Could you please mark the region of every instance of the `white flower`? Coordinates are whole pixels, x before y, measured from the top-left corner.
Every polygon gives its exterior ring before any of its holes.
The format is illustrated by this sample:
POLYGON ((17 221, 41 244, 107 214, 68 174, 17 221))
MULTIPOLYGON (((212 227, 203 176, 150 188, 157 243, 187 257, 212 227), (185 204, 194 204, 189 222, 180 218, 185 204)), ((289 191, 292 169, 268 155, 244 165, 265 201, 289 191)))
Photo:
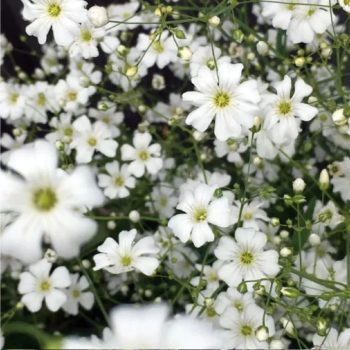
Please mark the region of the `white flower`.
POLYGON ((26 99, 25 94, 24 96, 23 90, 19 85, 2 82, 0 82, 0 117, 5 119, 8 118, 14 120, 21 118, 24 114, 26 99))
MULTIPOLYGON (((219 321, 221 326, 226 329, 228 329, 227 334, 228 339, 225 345, 227 348, 236 349, 268 349, 268 343, 265 341, 260 341, 256 338, 255 331, 257 328, 263 324, 264 312, 261 308, 255 305, 249 305, 241 312, 235 308, 231 307, 227 308, 221 316, 219 321)), ((270 336, 275 333, 275 326, 272 317, 265 315, 265 321, 269 331, 270 336)))
POLYGON ((123 145, 121 148, 122 160, 127 161, 131 161, 128 168, 129 172, 135 176, 140 177, 144 175, 146 168, 149 174, 155 174, 161 169, 163 165, 163 161, 160 157, 161 153, 161 146, 158 144, 154 144, 150 145, 152 138, 149 133, 143 133, 135 132, 133 139, 133 143, 134 147, 127 145, 123 145))
POLYGON ((18 292, 23 295, 20 301, 32 312, 36 312, 40 310, 42 306, 43 300, 45 300, 46 306, 50 311, 55 312, 64 304, 67 298, 63 290, 65 288, 69 286, 71 282, 67 268, 62 266, 57 268, 50 274, 52 264, 43 259, 29 266, 29 272, 24 272, 20 274, 20 279, 18 287, 18 292))
POLYGON ((296 139, 299 133, 299 129, 300 121, 309 121, 314 118, 318 111, 317 108, 301 102, 304 98, 310 95, 312 91, 312 87, 306 84, 302 79, 298 78, 295 84, 295 91, 292 97, 291 95, 292 86, 290 77, 286 75, 282 81, 275 84, 276 94, 267 95, 264 100, 266 112, 266 117, 264 123, 264 127, 268 130, 270 130, 274 142, 278 144, 288 143, 296 139))
POLYGON ((118 146, 118 143, 112 139, 111 133, 107 126, 103 122, 97 121, 92 125, 89 119, 85 116, 81 116, 76 120, 72 124, 75 131, 73 139, 71 143, 71 148, 75 148, 77 152, 76 157, 76 161, 79 163, 87 163, 91 162, 93 155, 96 150, 108 157, 114 157, 118 146))
POLYGON ((151 67, 157 63, 158 68, 162 69, 170 63, 178 60, 177 53, 177 47, 171 35, 167 31, 163 31, 160 38, 158 34, 156 38, 152 43, 152 38, 148 35, 141 33, 138 38, 137 49, 141 51, 145 51, 145 54, 142 60, 147 67, 151 67))
POLYGON ((58 101, 62 104, 65 111, 72 112, 76 111, 80 107, 86 105, 88 101, 90 96, 94 94, 96 88, 92 86, 87 87, 83 87, 80 83, 79 78, 70 73, 65 80, 61 80, 57 83, 56 88, 56 93, 58 101))
POLYGON ((65 303, 62 307, 66 312, 73 315, 77 315, 78 313, 79 304, 85 308, 83 309, 89 310, 92 308, 94 301, 94 296, 92 292, 85 290, 90 286, 85 276, 80 276, 76 273, 77 274, 70 274, 71 284, 68 290, 65 290, 65 292, 67 299, 65 303))
POLYGON ((151 195, 151 202, 145 204, 152 210, 156 210, 161 218, 168 218, 173 215, 175 211, 175 207, 177 203, 177 199, 174 195, 174 189, 166 186, 166 185, 162 186, 162 185, 153 188, 151 195))
POLYGON ((121 231, 119 235, 119 241, 118 243, 113 239, 109 237, 96 249, 101 253, 94 256, 95 266, 94 270, 104 269, 115 274, 137 270, 148 276, 153 274, 159 264, 159 260, 154 256, 159 252, 159 248, 156 246, 154 238, 150 236, 142 238, 135 244, 134 241, 137 231, 133 229, 129 231, 121 231))
POLYGON ((191 239, 196 247, 200 247, 207 242, 211 242, 215 239, 214 234, 209 224, 212 224, 221 227, 228 227, 231 223, 231 217, 230 219, 231 210, 228 199, 224 197, 219 198, 215 198, 214 195, 216 188, 215 186, 209 186, 205 184, 200 184, 192 191, 186 191, 183 196, 181 202, 175 207, 185 213, 175 215, 169 220, 168 225, 173 231, 175 235, 183 242, 186 242, 191 239))
POLYGON ((88 9, 88 17, 92 24, 96 27, 101 27, 107 24, 109 20, 106 8, 102 6, 97 6, 95 5, 88 9))
POLYGON ((79 32, 75 38, 72 44, 70 45, 69 52, 72 57, 78 57, 76 56, 82 57, 85 59, 96 57, 99 55, 99 50, 98 52, 97 46, 99 42, 105 35, 105 31, 101 28, 95 28, 90 22, 84 22, 80 27, 79 32))
POLYGON ((215 116, 215 135, 220 141, 224 141, 231 137, 240 137, 242 133, 242 128, 249 128, 253 126, 255 113, 257 112, 257 104, 260 99, 256 81, 251 80, 240 83, 243 64, 236 64, 222 63, 218 68, 217 75, 215 70, 211 70, 207 67, 201 67, 197 76, 192 78, 192 82, 199 91, 184 92, 183 99, 199 107, 191 112, 186 119, 186 124, 191 125, 200 132, 207 130, 215 116))
POLYGON ((317 201, 315 207, 313 217, 314 223, 313 227, 313 231, 322 234, 327 226, 333 229, 338 225, 344 221, 344 216, 340 215, 338 209, 333 202, 334 201, 330 201, 324 206, 321 201, 317 201))
MULTIPOLYGON (((226 262, 218 271, 219 277, 230 286, 238 286, 243 280, 250 281, 254 281, 266 277, 273 277, 279 272, 280 268, 278 264, 278 253, 273 250, 264 251, 267 239, 265 234, 249 228, 238 228, 235 233, 235 240, 226 236, 221 238, 217 247, 214 252, 217 258, 226 262)), ((248 282, 248 288, 251 289, 253 284, 248 282)))
POLYGON ((349 13, 350 13, 350 4, 349 0, 338 0, 339 5, 343 8, 343 10, 349 13))
POLYGON ((288 37, 294 44, 299 43, 311 43, 317 34, 323 34, 331 26, 332 22, 331 16, 334 16, 329 7, 336 0, 306 0, 303 5, 295 5, 292 18, 289 24, 287 32, 288 37))
POLYGON ((228 288, 225 292, 221 292, 217 297, 214 304, 215 311, 220 315, 228 308, 234 308, 241 312, 246 309, 250 305, 254 305, 255 303, 252 293, 248 292, 244 294, 238 292, 236 288, 228 288))
POLYGON ((318 349, 325 350, 348 350, 350 347, 350 328, 346 328, 341 332, 339 333, 335 328, 331 328, 329 332, 327 332, 327 335, 323 337, 316 334, 314 335, 312 340, 315 347, 316 346, 320 348, 318 349))
POLYGON ((7 165, 11 169, 17 172, 17 176, 9 172, 0 172, 1 183, 3 187, 0 199, 1 211, 8 211, 17 213, 18 215, 14 222, 6 227, 0 239, 3 253, 11 255, 28 263, 38 260, 42 254, 42 249, 41 245, 44 235, 48 237, 55 251, 64 258, 71 258, 78 254, 80 246, 91 238, 95 233, 97 226, 95 222, 82 216, 79 211, 87 207, 97 206, 103 204, 103 196, 96 185, 91 170, 86 167, 78 167, 70 175, 57 168, 58 158, 55 147, 47 142, 39 140, 34 143, 26 145, 12 153, 7 165))
POLYGON ((105 167, 108 174, 102 174, 98 175, 99 185, 100 187, 104 188, 104 194, 109 198, 124 198, 130 195, 129 189, 135 187, 135 179, 128 170, 128 166, 124 164, 121 167, 117 161, 115 161, 106 164, 105 167))
POLYGON ((26 27, 26 31, 28 35, 33 35, 37 37, 40 44, 44 44, 46 41, 48 32, 52 28, 55 41, 59 45, 66 45, 70 44, 74 36, 79 30, 78 24, 85 21, 87 12, 85 8, 87 3, 82 0, 22 0, 24 5, 23 14, 24 19, 33 22, 26 27))
POLYGON ((111 320, 112 332, 97 344, 95 340, 79 339, 75 337, 65 339, 63 343, 63 349, 91 348, 108 349, 204 349, 215 349, 223 347, 223 339, 222 334, 214 329, 210 323, 203 320, 199 320, 190 316, 184 315, 178 315, 174 318, 170 318, 169 313, 169 308, 164 304, 153 304, 146 306, 120 306, 112 311, 111 316, 111 320))

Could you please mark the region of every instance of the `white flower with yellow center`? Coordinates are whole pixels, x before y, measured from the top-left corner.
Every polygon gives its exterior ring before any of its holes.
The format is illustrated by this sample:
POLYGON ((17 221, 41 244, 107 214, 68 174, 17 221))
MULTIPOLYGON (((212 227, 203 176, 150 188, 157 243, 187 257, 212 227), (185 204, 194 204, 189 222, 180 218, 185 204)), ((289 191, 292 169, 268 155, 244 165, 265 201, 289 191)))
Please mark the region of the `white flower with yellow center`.
POLYGON ((0 238, 2 253, 15 257, 26 263, 31 263, 38 260, 42 255, 42 241, 45 236, 59 256, 66 258, 72 258, 78 254, 80 246, 91 238, 96 231, 97 226, 95 222, 81 215, 82 210, 103 204, 104 196, 96 185, 93 174, 88 167, 78 167, 69 174, 57 168, 58 156, 55 147, 45 141, 38 140, 34 143, 28 144, 11 153, 7 165, 13 172, 0 171, 0 181, 3 185, 0 200, 0 212, 13 212, 17 215, 13 222, 5 228, 0 238))
POLYGON ((299 133, 300 123, 302 121, 309 121, 315 117, 318 111, 317 108, 314 107, 302 102, 304 98, 310 95, 312 91, 312 87, 304 82, 302 79, 298 78, 294 86, 294 93, 291 97, 292 82, 290 77, 286 75, 282 81, 275 83, 274 87, 277 93, 266 95, 264 99, 264 108, 266 115, 263 127, 269 131, 274 142, 279 145, 289 143, 297 138, 299 133))
POLYGON ((171 228, 175 235, 184 243, 191 239, 196 248, 203 245, 207 242, 213 242, 215 237, 212 229, 209 224, 215 225, 221 227, 228 227, 231 223, 231 207, 227 198, 223 197, 219 198, 214 198, 214 193, 217 187, 204 184, 200 184, 192 191, 186 191, 182 197, 181 202, 175 207, 185 213, 174 215, 168 222, 168 227, 171 228))
POLYGON ((235 64, 223 63, 218 66, 218 71, 212 70, 205 66, 200 68, 197 76, 192 78, 192 82, 198 91, 184 92, 183 97, 184 101, 187 101, 198 107, 187 116, 186 124, 191 125, 200 132, 207 130, 215 116, 215 136, 221 141, 225 141, 230 138, 240 137, 244 129, 252 127, 254 122, 254 117, 258 110, 257 105, 260 99, 256 81, 250 80, 240 83, 243 64, 235 64))
MULTIPOLYGON (((220 317, 219 324, 225 329, 227 329, 227 341, 225 344, 227 348, 236 349, 268 349, 268 343, 265 341, 259 341, 255 334, 256 329, 263 324, 264 314, 264 310, 254 304, 250 304, 245 309, 241 311, 234 307, 228 307, 220 317)), ((269 336, 272 336, 275 332, 275 326, 272 317, 265 315, 265 323, 269 331, 269 336)))
POLYGON ((24 115, 26 99, 25 95, 24 95, 22 87, 18 85, 4 82, 0 82, 0 117, 5 119, 8 118, 12 120, 20 119, 24 115))
POLYGON ((77 163, 88 163, 92 160, 94 152, 97 151, 108 157, 114 157, 118 146, 118 143, 112 139, 111 133, 107 126, 102 122, 98 121, 92 124, 87 116, 82 116, 75 120, 72 125, 75 131, 70 147, 77 150, 76 159, 77 163))
MULTIPOLYGON (((273 250, 263 251, 268 239, 265 234, 250 228, 238 228, 235 232, 235 240, 226 236, 221 238, 217 247, 214 252, 218 259, 224 261, 224 265, 218 270, 218 276, 230 286, 238 286, 243 280, 250 281, 255 281, 267 277, 273 277, 279 272, 280 268, 278 264, 278 253, 273 250)), ((248 289, 252 289, 253 283, 248 283, 248 289)))
POLYGON ((135 187, 135 179, 128 170, 128 166, 124 163, 121 167, 117 161, 115 161, 106 164, 105 167, 108 174, 102 174, 98 175, 99 185, 100 187, 104 188, 104 194, 109 198, 124 198, 130 195, 129 189, 135 187))
POLYGON ((40 310, 44 300, 47 307, 50 311, 55 312, 65 303, 67 298, 63 289, 68 287, 71 283, 69 272, 65 266, 58 267, 50 274, 52 264, 43 259, 29 266, 29 272, 25 272, 21 273, 18 288, 18 292, 23 295, 20 301, 32 312, 36 312, 40 310))
POLYGON ((94 301, 94 297, 93 293, 87 290, 89 286, 88 281, 85 276, 80 276, 80 278, 78 273, 70 275, 71 280, 71 284, 69 288, 65 292, 67 298, 65 303, 62 308, 63 310, 72 315, 77 315, 78 313, 79 305, 81 305, 84 309, 89 310, 92 308, 94 301))
POLYGON ((150 134, 146 132, 142 133, 136 132, 133 138, 133 143, 134 147, 130 145, 124 144, 121 148, 122 160, 127 161, 132 161, 129 165, 128 169, 130 173, 137 177, 143 176, 146 170, 151 174, 155 174, 161 169, 163 165, 163 161, 161 157, 161 146, 158 144, 151 144, 152 138, 150 134))
POLYGON ((118 243, 113 239, 109 237, 97 249, 100 253, 95 255, 93 258, 95 262, 94 270, 104 269, 111 273, 116 274, 137 270, 148 276, 153 274, 159 264, 159 261, 156 255, 160 251, 156 244, 154 238, 150 236, 142 238, 137 242, 134 242, 137 232, 135 229, 128 231, 120 231, 118 239, 118 243))
POLYGON ((26 33, 37 37, 40 44, 44 44, 46 41, 48 33, 52 27, 55 42, 59 45, 67 46, 73 41, 74 36, 79 32, 79 24, 85 21, 87 17, 87 11, 85 8, 87 4, 86 1, 80 0, 22 0, 23 6, 24 4, 23 15, 24 19, 33 22, 26 27, 26 33))

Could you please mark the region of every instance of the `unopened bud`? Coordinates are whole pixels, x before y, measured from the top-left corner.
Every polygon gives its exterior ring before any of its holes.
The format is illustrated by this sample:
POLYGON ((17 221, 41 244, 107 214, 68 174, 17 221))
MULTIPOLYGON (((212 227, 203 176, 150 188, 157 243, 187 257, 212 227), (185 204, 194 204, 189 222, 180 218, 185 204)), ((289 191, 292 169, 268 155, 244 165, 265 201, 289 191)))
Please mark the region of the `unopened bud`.
POLYGON ((312 247, 313 246, 318 246, 320 244, 321 240, 319 236, 320 235, 314 234, 316 233, 311 233, 308 240, 312 247))
POLYGON ((262 325, 258 327, 255 332, 255 335, 258 340, 258 341, 262 342, 267 340, 269 337, 269 330, 266 326, 262 325))
POLYGON ((329 187, 329 175, 327 170, 325 169, 323 169, 320 174, 319 182, 319 186, 321 190, 322 191, 326 191, 329 187))
POLYGON ((281 292, 281 294, 289 298, 297 298, 300 294, 299 290, 295 288, 291 287, 283 287, 280 292, 281 292))
POLYGON ((293 181, 293 191, 296 193, 300 193, 304 191, 306 185, 303 179, 302 178, 298 178, 293 181))
POLYGON ((129 218, 131 221, 135 223, 139 221, 140 219, 140 215, 138 211, 134 210, 132 210, 129 214, 129 218))
POLYGON ((257 44, 257 47, 256 47, 259 54, 263 56, 267 54, 268 52, 268 47, 267 43, 263 41, 259 41, 257 44))
POLYGON ((220 18, 218 16, 214 16, 210 18, 209 18, 208 22, 210 26, 215 27, 217 27, 220 23, 220 18))
POLYGON ((287 257, 291 255, 292 253, 291 249, 287 247, 283 247, 280 251, 280 255, 283 257, 287 257))
POLYGON ((347 119, 344 114, 344 109, 337 109, 332 115, 332 119, 335 125, 340 126, 346 125, 347 123, 347 119))
POLYGON ((101 27, 107 24, 109 20, 106 8, 101 6, 95 6, 97 5, 93 6, 88 10, 88 17, 92 24, 96 27, 101 27))

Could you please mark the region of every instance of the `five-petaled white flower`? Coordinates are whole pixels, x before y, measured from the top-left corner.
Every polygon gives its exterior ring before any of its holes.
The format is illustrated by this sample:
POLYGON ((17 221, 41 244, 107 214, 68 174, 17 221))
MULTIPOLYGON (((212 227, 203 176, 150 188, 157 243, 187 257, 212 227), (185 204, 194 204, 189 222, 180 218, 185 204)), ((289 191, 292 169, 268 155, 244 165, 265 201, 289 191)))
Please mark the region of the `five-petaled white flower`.
POLYGON ((152 138, 149 133, 142 133, 136 132, 133 138, 133 143, 134 147, 130 145, 124 144, 121 148, 122 160, 127 161, 131 161, 128 168, 129 172, 135 176, 140 177, 144 175, 146 168, 149 174, 155 174, 161 169, 163 165, 163 161, 160 156, 161 152, 161 146, 158 144, 154 144, 150 145, 152 138))
MULTIPOLYGON (((280 268, 278 264, 278 253, 273 250, 263 251, 268 239, 265 234, 250 228, 238 228, 235 232, 235 240, 227 236, 221 238, 217 247, 214 252, 217 258, 225 262, 218 272, 219 277, 230 286, 238 286, 243 280, 250 281, 255 281, 267 277, 273 277, 279 272, 280 268)), ((254 283, 248 283, 248 289, 252 289, 254 283)))
POLYGON ((215 116, 215 135, 220 141, 224 141, 231 137, 239 137, 242 133, 242 129, 252 127, 260 96, 257 89, 257 84, 255 80, 250 80, 240 83, 243 64, 236 64, 222 63, 218 68, 217 72, 204 66, 199 69, 198 75, 192 78, 192 82, 198 90, 183 93, 183 99, 199 107, 190 113, 185 122, 201 132, 207 130, 215 116))
POLYGON ((121 231, 119 234, 118 243, 113 239, 109 237, 97 249, 100 253, 94 256, 95 265, 94 270, 105 269, 111 273, 116 274, 137 270, 148 276, 153 274, 159 264, 159 260, 155 257, 159 250, 153 237, 149 236, 142 238, 136 243, 134 242, 137 232, 135 229, 128 231, 121 231))
POLYGON ((80 278, 78 273, 70 275, 71 280, 71 284, 69 288, 65 292, 67 298, 65 304, 61 307, 68 313, 74 315, 78 315, 79 303, 84 309, 89 310, 92 308, 94 301, 94 296, 92 292, 86 290, 89 286, 88 281, 85 276, 80 276, 80 278))
POLYGON ((135 179, 130 173, 126 164, 120 166, 117 161, 115 161, 106 164, 105 167, 108 174, 102 174, 98 175, 98 182, 100 187, 104 188, 104 194, 109 198, 125 198, 130 194, 129 189, 135 187, 135 179))
POLYGON ((46 259, 42 259, 34 264, 29 266, 29 272, 25 272, 21 273, 18 288, 19 293, 23 295, 20 301, 32 312, 36 312, 40 310, 42 305, 44 299, 47 307, 50 311, 55 312, 66 302, 67 298, 63 290, 65 288, 69 287, 71 281, 69 273, 66 267, 58 267, 50 274, 52 266, 46 259))
POLYGON ((88 2, 81 0, 22 0, 24 6, 23 13, 23 17, 27 20, 33 22, 26 27, 26 31, 28 35, 32 35, 38 37, 39 44, 44 44, 46 41, 48 32, 52 28, 55 41, 59 45, 69 45, 72 41, 74 37, 79 31, 79 23, 84 22, 87 18, 87 11, 85 8, 88 2))
POLYGON ((274 85, 277 94, 270 94, 265 96, 264 101, 264 109, 266 114, 264 126, 267 130, 270 130, 273 141, 278 144, 284 144, 289 143, 297 138, 299 131, 300 121, 309 121, 316 116, 318 110, 314 107, 302 102, 304 98, 310 95, 312 91, 312 87, 299 78, 297 80, 294 87, 294 93, 291 97, 292 82, 290 77, 286 75, 283 80, 274 85))
POLYGON ((83 217, 80 213, 87 208, 101 205, 105 199, 95 182, 93 174, 89 168, 81 166, 76 168, 70 175, 57 167, 58 157, 55 147, 45 141, 39 140, 34 143, 27 144, 21 148, 12 152, 7 163, 8 167, 18 174, 0 171, 0 181, 3 187, 0 199, 0 211, 5 212, 13 212, 18 214, 12 223, 5 228, 3 233, 0 237, 2 252, 17 258, 27 263, 36 262, 42 255, 42 241, 45 235, 59 256, 70 259, 78 254, 80 246, 91 238, 96 231, 97 225, 93 220, 83 217))
POLYGON ((218 198, 213 197, 217 186, 211 186, 204 184, 200 184, 192 191, 186 191, 183 196, 182 200, 177 206, 177 208, 185 213, 175 215, 169 220, 168 225, 182 242, 187 242, 190 238, 196 247, 200 247, 207 242, 212 242, 215 238, 212 229, 208 224, 212 224, 221 227, 228 227, 231 223, 231 208, 228 199, 224 197, 218 198))

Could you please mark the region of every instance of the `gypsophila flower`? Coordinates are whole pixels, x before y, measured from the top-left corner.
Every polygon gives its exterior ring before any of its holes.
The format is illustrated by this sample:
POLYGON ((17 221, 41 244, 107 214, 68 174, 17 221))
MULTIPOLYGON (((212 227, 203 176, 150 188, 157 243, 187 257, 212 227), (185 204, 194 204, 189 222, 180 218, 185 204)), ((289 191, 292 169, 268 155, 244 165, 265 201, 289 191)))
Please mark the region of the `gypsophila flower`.
POLYGON ((78 24, 84 22, 86 19, 87 12, 85 8, 87 3, 82 0, 21 0, 24 6, 23 13, 23 17, 27 20, 33 22, 26 27, 26 31, 28 35, 33 35, 37 37, 40 44, 44 44, 46 41, 48 33, 52 27, 55 42, 60 45, 67 45, 71 43, 75 34, 80 30, 78 24))
MULTIPOLYGON (((214 252, 218 259, 224 261, 224 265, 218 271, 219 277, 223 280, 230 286, 238 286, 243 280, 254 281, 266 277, 273 277, 279 272, 280 268, 278 264, 278 253, 273 250, 264 251, 267 239, 265 234, 249 228, 238 228, 235 232, 235 240, 226 236, 221 238, 217 247, 214 252)), ((248 282, 248 287, 252 290, 252 284, 248 282)))
POLYGON ((187 242, 188 240, 192 240, 195 247, 199 247, 208 242, 212 242, 214 239, 214 234, 212 228, 208 225, 211 224, 221 227, 227 227, 231 224, 230 217, 231 211, 228 199, 224 197, 216 199, 214 195, 216 188, 215 186, 209 186, 204 184, 200 184, 192 191, 185 191, 183 198, 176 208, 184 212, 184 213, 175 215, 169 220, 168 225, 179 239, 183 242, 187 242))
POLYGON ((197 130, 201 132, 206 131, 215 117, 215 135, 220 141, 224 141, 232 137, 240 137, 244 128, 249 128, 253 126, 253 118, 257 110, 257 104, 260 99, 255 80, 251 80, 240 83, 243 66, 242 64, 236 64, 222 63, 218 68, 218 72, 213 71, 206 67, 200 68, 198 75, 192 78, 192 82, 198 90, 184 93, 183 99, 199 107, 189 114, 186 120, 186 124, 191 125, 197 130))
POLYGON ((43 259, 28 267, 28 272, 21 273, 18 288, 19 293, 23 295, 20 301, 32 312, 36 312, 40 310, 44 300, 47 307, 50 311, 55 312, 64 304, 67 298, 64 292, 64 288, 70 287, 71 281, 68 270, 63 266, 55 268, 50 275, 52 264, 43 259))
POLYGON ((94 255, 95 266, 94 270, 104 269, 111 273, 116 274, 137 270, 148 276, 151 275, 155 271, 159 264, 159 260, 155 257, 159 250, 155 243, 154 238, 149 236, 140 239, 138 242, 134 243, 137 231, 135 229, 128 231, 123 231, 119 233, 118 243, 111 238, 107 238, 104 243, 96 249, 101 253, 94 255))
POLYGON ((11 154, 8 163, 8 167, 17 172, 19 176, 9 172, 0 171, 1 181, 4 186, 1 196, 1 211, 10 211, 18 214, 11 224, 6 227, 0 238, 3 253, 11 255, 25 262, 34 262, 40 258, 42 251, 41 245, 45 234, 48 238, 51 244, 60 257, 70 258, 78 254, 80 246, 92 237, 98 228, 95 222, 80 215, 83 208, 97 206, 103 204, 103 195, 97 187, 90 169, 86 167, 78 167, 70 175, 57 168, 58 157, 54 147, 45 141, 38 141, 26 145, 11 154))
POLYGON ((128 167, 130 173, 137 177, 142 177, 146 171, 151 174, 155 174, 162 168, 163 164, 162 158, 160 158, 161 148, 159 144, 151 144, 152 138, 149 133, 143 133, 135 132, 133 139, 133 143, 134 147, 129 145, 124 144, 121 148, 122 160, 127 161, 131 161, 128 167))

